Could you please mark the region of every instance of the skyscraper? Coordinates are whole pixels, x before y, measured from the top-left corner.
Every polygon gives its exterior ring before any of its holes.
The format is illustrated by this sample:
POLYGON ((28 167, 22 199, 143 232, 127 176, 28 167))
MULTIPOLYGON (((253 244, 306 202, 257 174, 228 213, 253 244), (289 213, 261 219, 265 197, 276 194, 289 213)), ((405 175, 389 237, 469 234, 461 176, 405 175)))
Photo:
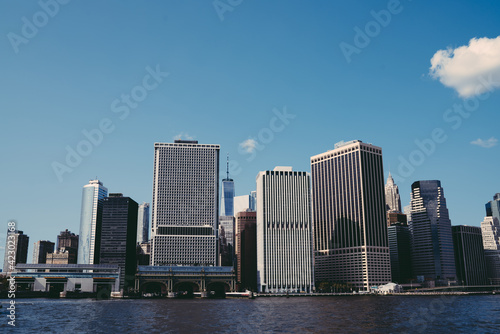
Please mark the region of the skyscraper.
POLYGON ((137 228, 137 243, 144 243, 148 241, 149 239, 149 207, 150 207, 149 203, 143 203, 141 204, 140 204, 138 209, 137 228))
POLYGON ((222 187, 221 210, 221 216, 234 216, 234 202, 235 192, 234 183, 233 179, 229 178, 229 155, 227 158, 227 165, 226 178, 222 180, 222 187))
POLYGON ((493 197, 493 200, 488 202, 485 206, 486 208, 486 216, 491 217, 496 217, 500 222, 500 193, 496 193, 493 197))
POLYGON ((258 279, 257 286, 259 292, 312 292, 314 288, 313 257, 312 252, 312 229, 310 205, 310 173, 293 171, 291 167, 277 167, 272 171, 261 171, 257 177, 257 263, 258 279))
POLYGON ((126 290, 133 287, 134 277, 136 270, 136 246, 137 228, 138 204, 132 199, 128 197, 123 197, 122 193, 113 193, 103 199, 102 228, 101 233, 100 264, 111 264, 120 266, 120 289, 126 290))
POLYGON ((451 225, 443 189, 439 180, 431 180, 429 181, 417 181, 412 184, 411 203, 411 221, 409 225, 412 236, 412 254, 413 274, 416 276, 422 276, 427 280, 435 281, 436 285, 445 285, 450 281, 456 281, 456 272, 451 225))
POLYGON ((63 253, 67 252, 68 260, 67 264, 76 264, 77 262, 79 236, 72 233, 67 229, 65 231, 61 231, 57 238, 57 252, 63 253))
POLYGON ((152 227, 151 232, 152 248, 151 261, 152 265, 203 265, 208 266, 217 264, 217 243, 219 183, 219 145, 200 144, 196 141, 177 140, 173 143, 155 143, 155 152, 152 211, 152 227))
POLYGON ((351 284, 357 289, 368 291, 371 286, 385 284, 391 280, 390 257, 387 232, 382 153, 382 148, 357 140, 342 142, 336 144, 333 150, 311 157, 315 263, 315 272, 316 280, 351 284))
POLYGON ((493 216, 486 216, 484 220, 481 224, 481 229, 483 242, 483 246, 485 251, 485 256, 487 271, 487 279, 489 284, 500 284, 500 220, 493 216))
POLYGON ((55 244, 52 242, 45 240, 41 240, 34 243, 33 258, 33 264, 45 264, 46 262, 48 252, 49 253, 53 253, 55 244))
POLYGON ((408 282, 412 277, 411 260, 411 234, 407 224, 406 215, 398 213, 388 213, 390 216, 388 227, 388 237, 390 253, 391 273, 392 281, 400 284, 408 282))
POLYGON ((401 212, 401 204, 399 190, 397 185, 395 184, 391 174, 389 172, 389 174, 386 185, 385 186, 385 195, 387 211, 392 212, 401 212))
POLYGON ((237 285, 240 290, 246 290, 257 291, 257 246, 256 223, 256 211, 237 212, 236 216, 236 251, 235 249, 237 260, 236 259, 237 266, 237 285))
POLYGON ((26 263, 27 261, 28 250, 29 240, 29 236, 23 234, 23 231, 16 230, 14 231, 8 231, 7 234, 4 259, 3 272, 7 276, 14 270, 10 270, 16 267, 14 266, 19 263, 26 263), (12 257, 15 255, 15 258, 12 257))
POLYGON ((102 206, 102 199, 107 196, 108 191, 99 180, 90 180, 89 184, 85 185, 82 192, 82 201, 81 212, 80 229, 78 249, 78 264, 97 264, 99 255, 102 206))
POLYGON ((455 261, 457 276, 460 284, 471 286, 487 284, 487 275, 485 257, 481 232, 481 228, 479 227, 461 225, 459 226, 452 226, 453 240, 455 256, 455 261))
POLYGON ((234 266, 234 252, 235 230, 235 218, 232 216, 220 216, 219 219, 219 242, 220 262, 219 262, 221 266, 234 266))

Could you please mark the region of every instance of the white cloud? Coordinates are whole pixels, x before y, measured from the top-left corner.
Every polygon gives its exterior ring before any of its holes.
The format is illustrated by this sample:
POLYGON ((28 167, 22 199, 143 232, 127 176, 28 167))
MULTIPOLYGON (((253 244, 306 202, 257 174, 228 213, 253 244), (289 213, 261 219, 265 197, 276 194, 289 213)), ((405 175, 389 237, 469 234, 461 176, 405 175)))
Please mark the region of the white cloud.
POLYGON ((239 146, 249 153, 253 153, 255 150, 257 146, 257 141, 253 139, 249 138, 251 139, 248 139, 239 144, 239 146))
POLYGON ((439 50, 435 53, 431 60, 430 75, 441 82, 445 86, 455 89, 462 98, 467 98, 500 88, 500 36, 492 39, 488 38, 474 38, 470 40, 468 45, 462 46, 455 49, 439 50))
POLYGON ((178 140, 182 139, 187 140, 194 140, 194 137, 189 135, 188 133, 182 132, 178 134, 179 135, 174 136, 174 140, 178 140))
POLYGON ((492 137, 489 139, 485 140, 478 138, 478 139, 471 142, 471 144, 479 146, 485 148, 490 148, 496 146, 498 143, 498 139, 492 137))

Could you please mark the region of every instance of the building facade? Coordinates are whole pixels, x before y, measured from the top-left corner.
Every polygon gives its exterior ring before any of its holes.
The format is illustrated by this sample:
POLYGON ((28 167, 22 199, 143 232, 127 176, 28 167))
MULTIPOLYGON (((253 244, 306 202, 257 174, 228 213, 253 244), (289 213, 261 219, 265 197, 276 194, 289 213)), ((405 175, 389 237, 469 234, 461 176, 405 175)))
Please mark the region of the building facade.
POLYGON ((252 191, 250 195, 235 196, 234 199, 234 209, 235 215, 240 212, 244 212, 249 209, 252 211, 256 211, 256 192, 252 191))
POLYGON ((219 145, 200 144, 196 141, 175 140, 175 143, 155 143, 151 241, 151 265, 176 265, 213 266, 217 265, 217 236, 219 212, 218 208, 219 162, 219 145))
POLYGON ((482 236, 480 227, 467 226, 463 225, 452 226, 453 240, 455 256, 455 261, 458 283, 464 285, 471 286, 487 284, 487 271, 482 236))
POLYGON ((412 236, 412 255, 413 275, 422 277, 428 281, 435 281, 435 285, 448 285, 448 282, 456 282, 456 272, 451 223, 449 216, 443 189, 439 180, 429 180, 427 181, 417 181, 412 184, 411 203, 411 221, 409 225, 412 236))
POLYGON ((236 263, 237 285, 239 291, 244 290, 257 291, 257 247, 256 220, 257 212, 248 210, 250 211, 238 212, 236 215, 236 251, 236 263))
POLYGON ((390 253, 390 260, 392 281, 401 284, 409 282, 412 278, 411 257, 411 234, 409 228, 406 223, 400 222, 401 223, 396 222, 388 226, 388 237, 390 253))
POLYGON ((107 196, 108 191, 99 180, 90 180, 89 184, 85 185, 82 192, 82 200, 79 238, 77 264, 97 264, 100 250, 100 236, 102 208, 102 199, 107 196))
POLYGON ((346 143, 342 142, 335 145, 336 149, 311 157, 313 217, 314 228, 315 270, 316 280, 324 282, 349 283, 357 290, 369 291, 370 287, 385 284, 391 280, 390 256, 387 231, 382 152, 380 147, 354 140, 346 143))
POLYGON ((54 251, 55 243, 45 240, 41 240, 34 243, 33 258, 33 264, 45 264, 47 259, 47 254, 49 253, 53 253, 54 251))
POLYGON ((220 259, 219 264, 222 266, 233 266, 235 258, 234 255, 235 233, 235 218, 232 216, 220 216, 219 219, 219 249, 220 259))
POLYGON ((7 234, 4 259, 3 272, 6 275, 10 275, 10 273, 14 271, 15 266, 20 263, 24 265, 27 261, 29 240, 29 236, 26 235, 22 232, 24 231, 17 230, 13 231, 8 231, 7 234))
POLYGON ((148 203, 141 203, 138 208, 137 229, 137 243, 145 243, 149 241, 149 226, 150 208, 150 204, 148 203))
POLYGON ((72 233, 67 229, 65 231, 61 231, 57 238, 57 248, 56 252, 63 253, 67 253, 68 260, 67 264, 76 264, 77 262, 79 236, 72 233))
POLYGON ((389 212, 397 212, 401 213, 401 203, 399 191, 398 187, 395 183, 390 172, 385 186, 386 209, 389 212))
POLYGON ((487 279, 489 284, 493 284, 500 285, 500 221, 496 217, 490 216, 486 216, 484 220, 481 224, 481 229, 483 242, 483 246, 485 251, 485 256, 487 271, 487 279))
POLYGON ((128 288, 134 288, 134 277, 137 265, 136 258, 136 248, 138 205, 134 200, 128 197, 123 197, 122 193, 114 193, 103 199, 102 227, 101 232, 101 242, 99 263, 105 265, 116 265, 120 267, 120 290, 127 292, 128 288))
POLYGON ((287 292, 312 292, 314 288, 314 273, 313 268, 311 206, 310 191, 310 173, 293 171, 291 167, 277 167, 272 171, 259 172, 257 180, 257 287, 259 292, 270 292, 274 293, 287 292))

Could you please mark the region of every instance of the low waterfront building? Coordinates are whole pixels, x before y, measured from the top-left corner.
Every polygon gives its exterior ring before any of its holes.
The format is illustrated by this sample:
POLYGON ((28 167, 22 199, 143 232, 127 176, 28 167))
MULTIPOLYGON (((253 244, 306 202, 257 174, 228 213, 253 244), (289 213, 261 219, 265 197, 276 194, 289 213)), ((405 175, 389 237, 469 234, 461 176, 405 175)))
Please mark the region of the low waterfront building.
POLYGON ((57 294, 61 292, 88 293, 96 293, 98 297, 105 297, 113 294, 119 293, 120 279, 120 268, 116 265, 96 265, 74 264, 16 264, 16 273, 12 273, 16 283, 16 291, 48 292, 57 294))

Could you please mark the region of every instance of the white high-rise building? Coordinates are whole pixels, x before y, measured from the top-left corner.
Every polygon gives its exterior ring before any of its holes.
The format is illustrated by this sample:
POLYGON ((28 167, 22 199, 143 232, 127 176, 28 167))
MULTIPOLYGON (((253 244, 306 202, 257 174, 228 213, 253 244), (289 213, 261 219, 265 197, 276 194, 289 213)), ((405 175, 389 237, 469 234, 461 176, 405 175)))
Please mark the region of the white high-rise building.
POLYGON ((137 234, 137 243, 144 243, 148 242, 149 238, 149 207, 150 207, 149 203, 143 203, 139 205, 138 210, 137 234))
POLYGON ((486 262, 488 283, 493 284, 500 284, 500 222, 496 217, 492 216, 487 216, 481 224, 481 229, 486 262))
POLYGON ((177 140, 173 143, 155 143, 154 173, 153 188, 151 242, 151 265, 196 265, 213 266, 217 265, 217 245, 219 182, 219 145, 200 144, 196 141, 177 140))
POLYGON ((313 258, 310 186, 310 175, 306 172, 293 171, 291 167, 277 167, 272 171, 261 171, 257 177, 257 256, 257 284, 259 292, 310 292, 314 290, 313 258))
POLYGON ((235 196, 234 199, 234 211, 235 215, 240 212, 244 212, 249 209, 253 211, 256 211, 256 191, 252 191, 249 195, 235 196))
POLYGON ((93 264, 97 263, 100 252, 100 216, 102 212, 102 199, 108 195, 108 191, 99 180, 90 180, 88 184, 83 187, 82 196, 81 216, 77 264, 93 264))
POLYGON ((401 212, 401 205, 400 196, 399 192, 398 187, 394 182, 394 180, 392 176, 389 171, 389 175, 385 187, 385 194, 387 211, 392 212, 401 212))

